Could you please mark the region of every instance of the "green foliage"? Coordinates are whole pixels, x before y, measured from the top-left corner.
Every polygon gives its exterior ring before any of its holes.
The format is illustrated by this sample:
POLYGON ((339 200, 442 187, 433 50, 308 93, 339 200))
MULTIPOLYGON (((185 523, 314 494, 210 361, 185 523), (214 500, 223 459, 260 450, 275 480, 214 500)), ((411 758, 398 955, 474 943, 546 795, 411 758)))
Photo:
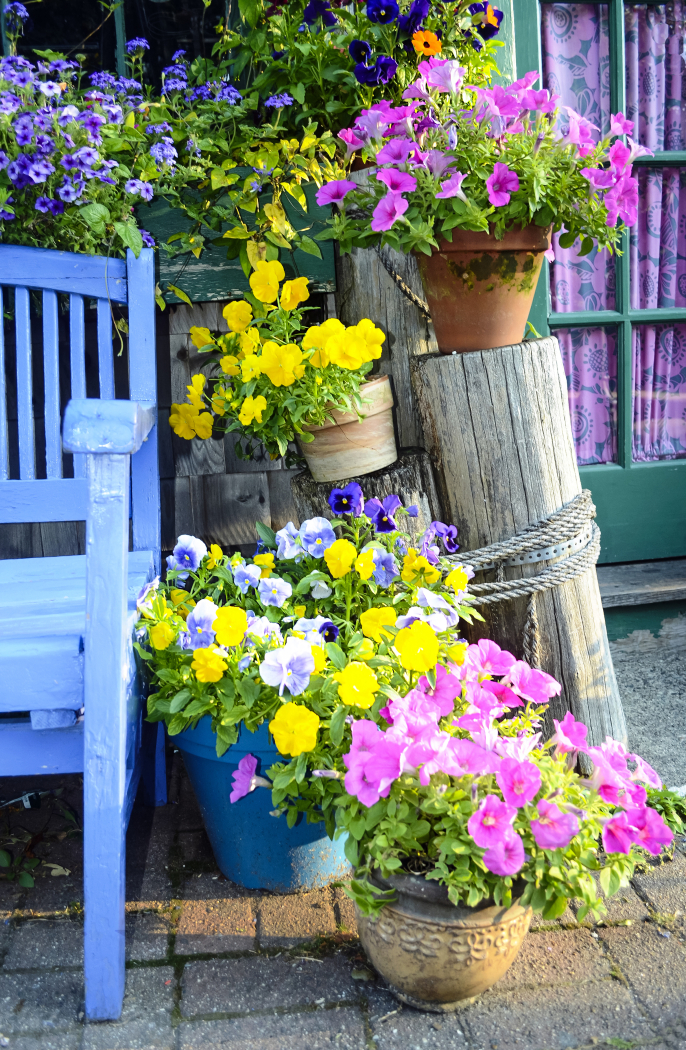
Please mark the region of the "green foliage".
POLYGON ((686 832, 686 797, 664 786, 659 789, 647 788, 647 804, 659 812, 670 829, 677 834, 686 832))

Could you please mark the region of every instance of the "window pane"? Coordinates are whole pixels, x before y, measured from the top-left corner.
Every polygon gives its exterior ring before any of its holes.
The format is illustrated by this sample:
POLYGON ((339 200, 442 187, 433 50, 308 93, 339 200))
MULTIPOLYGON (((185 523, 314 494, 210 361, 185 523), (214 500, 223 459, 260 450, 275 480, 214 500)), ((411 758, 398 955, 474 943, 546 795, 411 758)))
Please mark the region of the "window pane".
POLYGON ((553 333, 559 340, 568 387, 571 420, 578 465, 615 462, 617 457, 617 335, 614 327, 556 329, 553 333))
POLYGON ((686 80, 684 62, 685 23, 682 2, 659 5, 629 5, 625 7, 626 69, 627 117, 635 122, 633 137, 639 142, 654 151, 684 150, 686 138, 686 120, 683 115, 686 102, 686 80))
POLYGON ((686 324, 666 323, 658 325, 635 326, 632 333, 633 381, 633 459, 640 462, 686 457, 686 324))
POLYGON ((630 232, 631 304, 634 309, 686 307, 686 169, 669 168, 659 169, 642 168, 635 171, 639 181, 638 221, 630 232))

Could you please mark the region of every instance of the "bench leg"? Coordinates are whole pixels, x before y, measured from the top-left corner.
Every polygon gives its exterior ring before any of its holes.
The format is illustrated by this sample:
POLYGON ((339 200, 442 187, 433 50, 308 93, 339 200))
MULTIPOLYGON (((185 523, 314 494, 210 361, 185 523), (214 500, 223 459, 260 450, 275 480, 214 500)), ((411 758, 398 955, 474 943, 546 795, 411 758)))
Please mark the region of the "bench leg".
POLYGON ((152 723, 143 720, 142 727, 142 758, 143 762, 141 775, 143 798, 144 804, 148 806, 161 806, 167 803, 166 763, 165 748, 165 737, 164 722, 152 723))

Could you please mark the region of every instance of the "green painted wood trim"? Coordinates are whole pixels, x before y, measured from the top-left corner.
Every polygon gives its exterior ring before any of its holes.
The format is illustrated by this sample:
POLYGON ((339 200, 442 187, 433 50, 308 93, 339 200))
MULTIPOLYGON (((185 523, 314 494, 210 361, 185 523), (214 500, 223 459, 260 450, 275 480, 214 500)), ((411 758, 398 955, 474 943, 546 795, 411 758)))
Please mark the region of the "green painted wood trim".
POLYGON ((551 312, 549 316, 550 326, 556 328, 621 323, 626 317, 635 324, 658 323, 669 321, 677 321, 686 322, 686 308, 669 307, 651 309, 637 310, 629 309, 626 315, 618 311, 576 311, 568 313, 551 312))
POLYGON ((633 161, 634 165, 655 167, 656 166, 679 166, 686 165, 686 151, 673 151, 665 152, 661 151, 655 153, 654 156, 645 156, 637 158, 633 161))
POLYGON ((0 0, 0 31, 2 39, 2 45, 3 55, 8 56, 10 53, 9 40, 6 34, 5 25, 4 10, 10 0, 0 0))
POLYGON ((126 51, 126 35, 124 5, 124 0, 121 0, 114 13, 116 40, 116 64, 117 72, 119 76, 125 77, 127 72, 125 59, 126 51))
POLYGON ((686 615, 686 600, 676 600, 635 606, 613 607, 604 610, 605 621, 609 641, 616 641, 627 637, 635 631, 642 630, 649 630, 655 637, 659 637, 660 630, 665 620, 675 619, 680 616, 686 615))

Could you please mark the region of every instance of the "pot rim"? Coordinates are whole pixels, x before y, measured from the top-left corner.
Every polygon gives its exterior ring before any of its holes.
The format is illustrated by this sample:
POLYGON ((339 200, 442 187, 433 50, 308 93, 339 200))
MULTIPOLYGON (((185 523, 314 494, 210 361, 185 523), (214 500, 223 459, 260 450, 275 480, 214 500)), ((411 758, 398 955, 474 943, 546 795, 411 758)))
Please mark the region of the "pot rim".
MULTIPOLYGON (((461 902, 455 906, 450 900, 447 887, 435 880, 428 880, 424 876, 403 872, 385 877, 381 875, 379 869, 373 869, 369 877, 370 882, 382 890, 394 889, 398 893, 429 904, 447 906, 452 909, 461 910, 474 914, 495 907, 500 907, 492 897, 482 899, 476 906, 469 906, 461 902)), ((525 880, 519 879, 514 882, 512 888, 512 906, 517 905, 525 886, 525 880)))
MULTIPOLYGON (((457 228, 452 229, 453 241, 440 237, 438 248, 432 247, 432 257, 438 254, 449 254, 466 251, 521 252, 540 254, 550 248, 552 235, 552 225, 540 228, 531 222, 521 227, 505 231, 504 236, 497 241, 493 232, 493 224, 490 224, 489 231, 474 231, 457 228)), ((424 253, 415 252, 419 260, 428 258, 424 253)))
POLYGON ((384 374, 375 376, 369 381, 361 385, 360 392, 362 398, 373 387, 375 391, 382 386, 388 386, 390 397, 390 403, 383 403, 383 398, 367 407, 365 414, 360 419, 355 412, 345 412, 335 411, 333 420, 329 419, 322 425, 303 425, 303 430, 315 434, 336 427, 344 426, 349 424, 362 422, 394 407, 395 403, 391 386, 389 374, 384 374))

